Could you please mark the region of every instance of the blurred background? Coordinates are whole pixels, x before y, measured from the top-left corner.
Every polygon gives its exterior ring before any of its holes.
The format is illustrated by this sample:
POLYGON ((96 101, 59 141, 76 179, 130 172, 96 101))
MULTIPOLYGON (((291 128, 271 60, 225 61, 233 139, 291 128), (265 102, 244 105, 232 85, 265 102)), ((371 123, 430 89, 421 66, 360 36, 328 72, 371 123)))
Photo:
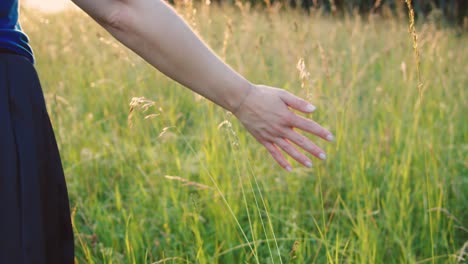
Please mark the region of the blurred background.
POLYGON ((72 1, 62 0, 20 0, 21 4, 24 4, 24 6, 32 7, 38 9, 42 11, 52 12, 56 12, 61 11, 68 7, 72 7, 74 5, 70 2, 72 1))
MULTIPOLYGON (((292 7, 302 8, 307 11, 312 8, 320 8, 324 11, 337 15, 346 13, 351 14, 355 13, 366 14, 366 13, 388 15, 391 13, 404 12, 405 4, 403 0, 247 0, 242 2, 248 2, 253 5, 263 5, 267 6, 278 3, 292 7)), ((425 17, 430 16, 431 19, 435 19, 444 20, 451 23, 463 24, 468 22, 463 20, 468 16, 468 1, 464 0, 414 0, 412 1, 416 17, 425 17)), ((22 0, 28 5, 40 9, 44 11, 55 12, 62 10, 73 5, 71 1, 63 0, 22 0)), ((201 2, 213 2, 225 4, 235 4, 235 0, 198 0, 201 2)), ((174 0, 168 1, 174 4, 174 0)))

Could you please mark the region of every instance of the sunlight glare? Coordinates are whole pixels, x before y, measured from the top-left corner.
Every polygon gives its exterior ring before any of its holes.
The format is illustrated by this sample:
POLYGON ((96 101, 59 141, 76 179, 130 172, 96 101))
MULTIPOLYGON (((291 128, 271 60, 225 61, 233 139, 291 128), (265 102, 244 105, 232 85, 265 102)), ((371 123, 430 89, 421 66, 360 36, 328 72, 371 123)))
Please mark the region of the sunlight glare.
POLYGON ((59 12, 71 6, 72 6, 72 4, 70 0, 20 0, 21 4, 24 4, 24 6, 31 7, 46 12, 59 12))

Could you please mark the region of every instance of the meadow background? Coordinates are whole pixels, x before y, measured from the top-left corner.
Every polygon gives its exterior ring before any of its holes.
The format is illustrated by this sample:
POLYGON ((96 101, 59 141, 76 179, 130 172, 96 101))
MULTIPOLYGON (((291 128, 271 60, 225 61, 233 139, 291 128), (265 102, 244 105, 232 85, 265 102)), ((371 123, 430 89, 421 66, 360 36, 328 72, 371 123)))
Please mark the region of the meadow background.
POLYGON ((314 8, 310 14, 273 5, 264 10, 240 3, 232 6, 193 4, 189 1, 177 5, 178 10, 219 56, 252 81, 280 87, 306 98, 319 108, 310 117, 331 130, 337 137, 332 144, 313 138, 329 154, 326 163, 316 160, 312 169, 303 168, 296 163, 293 173, 287 173, 277 165, 262 146, 246 133, 232 115, 165 77, 118 43, 81 12, 72 9, 52 14, 29 9, 23 9, 23 25, 32 40, 43 88, 61 152, 70 194, 76 244, 77 263, 416 263, 465 263, 468 242, 468 130, 466 121, 468 76, 467 34, 459 28, 446 26, 433 20, 417 23, 420 81, 406 15, 383 19, 374 15, 331 17, 314 8))

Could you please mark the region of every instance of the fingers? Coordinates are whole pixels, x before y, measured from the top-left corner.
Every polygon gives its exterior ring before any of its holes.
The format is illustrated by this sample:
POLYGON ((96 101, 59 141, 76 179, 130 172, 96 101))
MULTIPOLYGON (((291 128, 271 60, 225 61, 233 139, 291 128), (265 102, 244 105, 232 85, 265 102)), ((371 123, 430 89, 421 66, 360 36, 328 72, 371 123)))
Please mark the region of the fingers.
POLYGON ((326 160, 326 155, 324 151, 320 148, 314 144, 306 137, 290 129, 290 132, 287 133, 286 138, 277 138, 272 142, 264 142, 263 144, 267 149, 275 160, 284 168, 289 171, 291 171, 292 167, 285 158, 280 150, 282 150, 298 162, 309 168, 312 167, 312 163, 310 159, 304 154, 297 149, 291 142, 295 143, 295 144, 318 158, 322 160, 326 160))
POLYGON ((283 101, 290 107, 303 112, 306 113, 311 113, 315 111, 316 107, 309 103, 303 99, 292 94, 288 92, 284 91, 280 96, 283 101))
POLYGON ((258 93, 260 103, 254 107, 248 108, 244 114, 239 116, 239 118, 247 129, 258 141, 264 145, 278 164, 288 171, 293 169, 285 157, 287 154, 300 163, 307 167, 311 167, 312 163, 307 154, 309 153, 322 160, 326 159, 325 152, 320 148, 314 144, 306 137, 293 130, 296 128, 311 133, 329 141, 333 141, 334 137, 330 132, 315 122, 299 115, 290 110, 294 109, 306 113, 312 113, 316 108, 305 100, 290 93, 280 89, 264 86, 257 86, 263 93, 258 93))
POLYGON ((279 139, 274 143, 278 146, 283 150, 289 155, 297 161, 307 167, 312 167, 312 163, 310 159, 302 153, 295 148, 291 143, 284 139, 279 139))
POLYGON ((279 149, 273 144, 269 142, 264 142, 263 144, 280 166, 281 166, 285 169, 290 172, 292 171, 292 168, 288 161, 285 158, 279 149))
POLYGON ((298 133, 293 130, 291 130, 288 134, 287 138, 301 148, 305 150, 318 158, 322 160, 326 160, 326 155, 324 151, 320 148, 314 144, 306 137, 298 133))
MULTIPOLYGON (((316 135, 324 139, 329 141, 333 141, 334 139, 333 135, 329 131, 325 129, 315 122, 300 116, 294 115, 293 121, 291 125, 305 131, 316 135)), ((305 113, 311 113, 315 111, 316 107, 312 105, 303 99, 292 94, 286 91, 282 91, 284 92, 280 94, 281 99, 290 107, 305 113)))
POLYGON ((291 125, 302 130, 316 135, 328 141, 334 141, 334 137, 331 132, 330 132, 326 129, 322 127, 317 123, 309 119, 305 118, 301 116, 295 115, 292 119, 291 125))

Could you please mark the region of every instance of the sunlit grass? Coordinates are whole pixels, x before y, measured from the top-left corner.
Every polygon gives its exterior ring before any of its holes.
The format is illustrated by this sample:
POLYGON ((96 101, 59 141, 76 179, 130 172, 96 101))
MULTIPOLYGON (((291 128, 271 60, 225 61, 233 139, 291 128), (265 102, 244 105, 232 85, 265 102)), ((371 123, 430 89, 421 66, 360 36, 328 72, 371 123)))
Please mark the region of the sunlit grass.
POLYGON ((336 133, 336 142, 332 144, 313 139, 328 152, 327 162, 315 161, 313 170, 297 166, 292 174, 284 172, 258 143, 243 130, 233 116, 168 79, 121 46, 83 14, 72 12, 46 15, 24 9, 24 27, 30 35, 37 56, 37 65, 60 147, 69 188, 76 236, 77 259, 79 263, 393 263, 455 263, 467 238, 467 159, 466 90, 468 86, 466 36, 429 24, 417 25, 419 40, 421 81, 424 85, 424 98, 416 109, 420 95, 411 38, 406 21, 357 18, 330 19, 313 12, 310 17, 296 11, 278 12, 273 6, 268 13, 244 6, 219 8, 189 5, 178 9, 219 55, 252 81, 282 87, 312 101, 319 108, 311 117, 336 133), (140 110, 132 112, 132 127, 127 124, 131 98, 142 96, 154 102, 144 113, 140 110), (300 76, 297 66, 301 58, 307 75, 300 76))

